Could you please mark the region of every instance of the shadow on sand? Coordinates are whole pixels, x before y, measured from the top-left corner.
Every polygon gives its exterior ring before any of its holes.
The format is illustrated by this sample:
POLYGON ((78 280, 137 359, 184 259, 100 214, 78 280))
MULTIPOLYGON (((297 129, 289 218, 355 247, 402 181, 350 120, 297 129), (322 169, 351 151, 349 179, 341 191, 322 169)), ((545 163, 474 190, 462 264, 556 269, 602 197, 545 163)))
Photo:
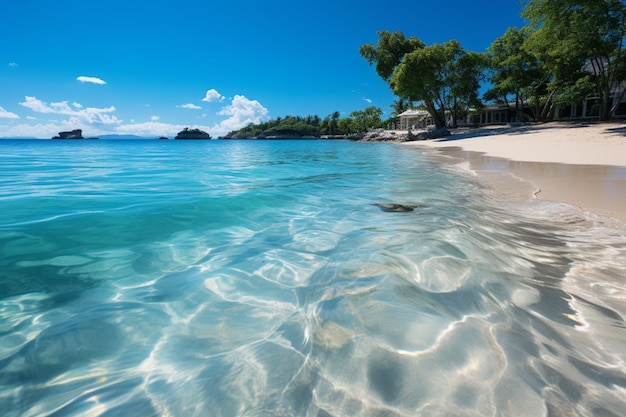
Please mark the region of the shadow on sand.
MULTIPOLYGON (((453 134, 449 136, 434 140, 438 142, 450 142, 458 140, 498 135, 504 134, 511 135, 521 135, 546 131, 553 129, 562 129, 567 128, 576 129, 590 126, 595 123, 583 123, 551 122, 551 123, 516 126, 505 125, 493 127, 471 128, 463 128, 455 129, 453 134)), ((607 132, 618 133, 626 135, 626 126, 618 128, 613 127, 607 129, 607 132)))
POLYGON ((614 134, 618 134, 624 136, 626 136, 626 125, 624 125, 624 126, 608 128, 607 127, 606 132, 614 134))

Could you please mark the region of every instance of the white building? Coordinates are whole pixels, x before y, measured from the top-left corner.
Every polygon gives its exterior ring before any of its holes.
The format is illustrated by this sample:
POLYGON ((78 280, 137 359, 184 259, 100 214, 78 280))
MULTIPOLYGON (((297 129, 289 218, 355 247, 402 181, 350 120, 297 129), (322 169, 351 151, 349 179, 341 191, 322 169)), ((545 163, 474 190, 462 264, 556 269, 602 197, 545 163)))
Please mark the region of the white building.
POLYGON ((416 129, 425 129, 429 125, 434 124, 432 116, 425 110, 415 109, 409 109, 398 116, 400 120, 400 124, 398 128, 401 130, 416 129))
MULTIPOLYGON (((409 109, 399 115, 400 123, 397 129, 404 130, 408 130, 409 126, 412 129, 424 129, 435 124, 433 118, 428 111, 419 109, 409 109)), ((457 124, 459 126, 466 126, 471 124, 470 119, 469 112, 465 112, 462 114, 458 115, 457 124)), ((450 128, 453 124, 452 112, 446 111, 446 125, 450 128)))

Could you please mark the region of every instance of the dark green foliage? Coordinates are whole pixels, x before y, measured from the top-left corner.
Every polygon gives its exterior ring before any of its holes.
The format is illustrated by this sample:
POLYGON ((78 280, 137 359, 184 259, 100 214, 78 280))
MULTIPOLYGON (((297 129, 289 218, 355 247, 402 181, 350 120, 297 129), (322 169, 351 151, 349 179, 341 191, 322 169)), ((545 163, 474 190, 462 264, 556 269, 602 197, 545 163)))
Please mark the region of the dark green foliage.
POLYGON ((414 37, 405 37, 402 32, 378 31, 378 43, 361 45, 359 54, 375 67, 376 73, 387 82, 398 99, 394 105, 396 116, 404 110, 404 103, 419 102, 430 114, 438 128, 444 126, 446 119, 456 125, 456 116, 483 106, 478 96, 481 81, 488 76, 491 87, 484 95, 483 100, 507 103, 514 98, 519 119, 533 117, 520 110, 530 104, 534 107, 534 120, 542 121, 551 119, 555 107, 578 102, 594 93, 598 98, 598 117, 602 120, 611 116, 626 93, 625 84, 619 82, 626 80, 626 54, 623 47, 626 34, 626 5, 623 0, 522 0, 524 17, 531 23, 522 29, 510 28, 490 46, 486 53, 465 52, 457 40, 429 45, 414 37), (621 89, 615 96, 618 85, 621 89))
POLYGON ((626 6, 622 0, 526 0, 523 14, 530 22, 531 33, 525 44, 526 48, 537 56, 543 69, 549 76, 547 83, 548 98, 558 105, 572 99, 576 101, 593 91, 599 98, 598 116, 600 120, 607 120, 613 111, 611 93, 619 81, 624 79, 626 67, 623 44, 626 33, 626 6))
POLYGON ((491 88, 483 95, 482 100, 506 103, 514 98, 519 119, 549 120, 556 106, 564 106, 581 100, 591 94, 598 95, 598 118, 603 119, 609 118, 622 99, 611 95, 620 81, 626 80, 626 55, 623 44, 626 33, 626 6, 622 0, 522 0, 524 17, 531 23, 522 29, 510 28, 483 53, 465 51, 457 40, 428 45, 415 37, 405 37, 402 32, 378 31, 378 44, 364 44, 359 49, 360 55, 369 62, 398 98, 391 106, 394 110, 389 119, 381 121, 382 111, 375 107, 353 112, 342 119, 337 111, 321 120, 318 116, 288 116, 249 126, 231 133, 226 137, 301 136, 344 135, 390 125, 394 122, 399 114, 416 104, 429 112, 438 127, 443 127, 448 119, 456 126, 457 115, 472 114, 475 120, 479 119, 477 111, 483 106, 478 94, 481 82, 488 78, 491 88), (526 114, 521 110, 532 104, 534 115, 526 114))
POLYGON ((281 119, 281 117, 257 124, 251 124, 241 129, 229 133, 226 137, 248 137, 271 136, 290 136, 297 137, 306 136, 319 137, 321 134, 321 122, 318 116, 309 116, 305 117, 295 116, 287 116, 281 119))
POLYGON ((508 103, 511 95, 514 99, 516 104, 516 111, 519 120, 524 115, 521 111, 525 103, 533 102, 535 109, 535 119, 542 119, 541 115, 547 116, 550 104, 546 95, 549 76, 534 53, 528 49, 527 44, 531 31, 527 28, 509 28, 504 34, 493 42, 487 50, 488 70, 489 77, 492 87, 484 94, 484 99, 502 103, 508 103))
POLYGON ((371 65, 375 63, 375 69, 378 75, 386 81, 390 80, 396 67, 401 63, 406 54, 425 47, 425 44, 420 40, 414 37, 405 38, 401 31, 397 31, 393 33, 386 31, 377 32, 379 39, 375 48, 372 44, 362 45, 359 50, 361 56, 367 60, 371 65))
POLYGON ((383 113, 381 109, 373 106, 371 106, 361 111, 354 111, 350 113, 350 118, 352 121, 352 128, 357 132, 364 132, 371 128, 377 128, 381 126, 382 122, 380 117, 383 113))
POLYGON ((411 102, 407 99, 401 98, 397 98, 389 107, 393 109, 392 116, 395 117, 399 116, 399 115, 413 107, 411 102))
POLYGON ((206 134, 206 132, 196 128, 188 129, 190 128, 186 128, 184 129, 178 133, 178 135, 185 134, 206 134))
POLYGON ((372 44, 361 45, 360 54, 371 64, 375 64, 376 73, 388 83, 395 95, 410 102, 417 101, 423 104, 434 120, 436 127, 441 128, 445 126, 446 111, 451 111, 453 124, 456 124, 456 114, 467 111, 469 107, 478 103, 478 92, 484 66, 484 60, 481 54, 465 52, 457 40, 427 46, 415 37, 405 38, 402 32, 391 33, 386 31, 378 32, 379 40, 375 48, 372 44))
POLYGON ((340 112, 334 112, 323 119, 316 115, 310 115, 305 117, 297 116, 289 116, 281 117, 257 124, 251 124, 241 129, 229 133, 225 138, 280 137, 290 138, 309 137, 320 137, 324 135, 344 135, 366 131, 367 129, 380 127, 382 123, 380 118, 382 110, 375 107, 369 107, 364 110, 352 112, 348 118, 340 118, 340 112))

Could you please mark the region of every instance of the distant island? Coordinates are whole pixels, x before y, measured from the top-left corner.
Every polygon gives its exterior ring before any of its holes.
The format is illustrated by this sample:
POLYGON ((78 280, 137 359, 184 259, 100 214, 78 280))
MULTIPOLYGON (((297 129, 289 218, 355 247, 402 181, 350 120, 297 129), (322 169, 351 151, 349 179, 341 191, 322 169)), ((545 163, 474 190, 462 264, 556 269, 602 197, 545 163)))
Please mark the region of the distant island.
POLYGON ((211 139, 211 136, 207 133, 199 129, 193 129, 185 128, 185 129, 179 132, 175 138, 175 139, 179 140, 184 139, 211 139))
MULTIPOLYGON (((80 129, 76 129, 71 131, 59 132, 58 136, 55 136, 51 138, 53 139, 85 139, 82 135, 82 130, 80 129)), ((96 137, 89 137, 91 138, 86 138, 89 139, 99 139, 96 137)))
POLYGON ((82 135, 82 130, 80 129, 75 129, 75 130, 63 132, 59 132, 58 136, 55 136, 51 138, 53 139, 85 139, 82 135))

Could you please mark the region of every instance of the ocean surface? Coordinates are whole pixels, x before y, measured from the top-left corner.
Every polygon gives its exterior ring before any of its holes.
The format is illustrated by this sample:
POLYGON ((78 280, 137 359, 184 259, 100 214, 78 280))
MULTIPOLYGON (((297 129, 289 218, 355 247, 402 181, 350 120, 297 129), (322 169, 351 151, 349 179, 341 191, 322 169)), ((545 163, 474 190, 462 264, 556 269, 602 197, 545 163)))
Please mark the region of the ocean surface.
POLYGON ((626 410, 626 232, 608 221, 563 204, 534 201, 522 204, 502 201, 470 172, 429 151, 395 144, 326 141, 104 141, 1 140, 0 145, 0 412, 3 417, 57 416, 219 416, 395 417, 406 416, 625 416, 626 410), (384 212, 373 203, 418 204, 414 212, 384 212))

